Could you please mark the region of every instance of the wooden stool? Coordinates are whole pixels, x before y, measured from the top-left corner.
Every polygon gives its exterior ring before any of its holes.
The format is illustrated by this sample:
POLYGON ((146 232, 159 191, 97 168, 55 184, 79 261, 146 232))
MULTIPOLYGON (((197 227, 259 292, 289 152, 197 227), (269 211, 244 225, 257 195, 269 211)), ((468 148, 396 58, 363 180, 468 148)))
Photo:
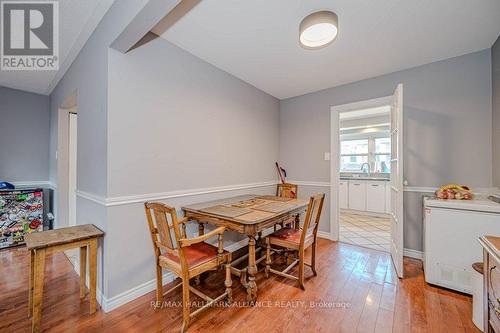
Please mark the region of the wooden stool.
POLYGON ((97 257, 97 240, 105 233, 92 224, 83 225, 52 230, 27 234, 25 237, 27 247, 30 252, 31 263, 30 267, 29 290, 29 317, 33 316, 32 323, 32 332, 40 332, 41 309, 44 279, 45 259, 47 254, 68 250, 74 248, 80 248, 80 297, 82 300, 85 296, 86 269, 87 253, 87 245, 89 248, 89 278, 90 300, 90 315, 96 312, 96 279, 97 257))

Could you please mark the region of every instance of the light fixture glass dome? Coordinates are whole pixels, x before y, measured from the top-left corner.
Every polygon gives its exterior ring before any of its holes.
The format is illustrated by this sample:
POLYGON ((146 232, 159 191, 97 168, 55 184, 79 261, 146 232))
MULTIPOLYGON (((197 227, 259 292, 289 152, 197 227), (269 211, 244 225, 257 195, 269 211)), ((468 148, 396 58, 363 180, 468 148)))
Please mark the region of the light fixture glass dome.
POLYGON ((302 47, 308 49, 319 49, 328 45, 335 39, 338 33, 338 18, 335 13, 328 11, 319 11, 314 13, 313 13, 304 18, 300 24, 299 31, 299 42, 302 47))

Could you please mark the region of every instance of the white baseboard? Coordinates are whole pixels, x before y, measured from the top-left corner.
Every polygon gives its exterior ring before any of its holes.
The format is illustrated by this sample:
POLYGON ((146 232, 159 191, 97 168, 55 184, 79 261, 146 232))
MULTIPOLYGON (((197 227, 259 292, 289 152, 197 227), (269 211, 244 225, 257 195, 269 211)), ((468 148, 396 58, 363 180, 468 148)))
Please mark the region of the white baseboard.
POLYGON ((333 239, 332 235, 328 232, 322 231, 318 231, 317 233, 317 237, 330 240, 334 241, 333 240, 333 239))
MULTIPOLYGON (((104 312, 109 312, 127 303, 156 289, 156 279, 153 279, 121 293, 108 299, 102 296, 103 303, 100 304, 104 312)), ((168 272, 163 275, 163 285, 167 284, 174 281, 175 277, 172 273, 168 272)))
POLYGON ((421 251, 405 248, 404 251, 404 256, 416 259, 423 260, 423 252, 421 251))
MULTIPOLYGON (((153 280, 148 281, 126 291, 119 294, 108 299, 105 296, 99 288, 97 288, 96 293, 96 301, 100 304, 101 308, 105 312, 109 312, 127 303, 156 289, 156 279, 151 279, 153 280)), ((175 277, 172 273, 168 272, 163 274, 163 286, 173 281, 175 277)), ((80 275, 78 262, 71 260, 68 256, 68 259, 73 266, 74 269, 77 274, 80 275)), ((89 282, 89 278, 87 274, 86 279, 86 284, 88 288, 89 282)))

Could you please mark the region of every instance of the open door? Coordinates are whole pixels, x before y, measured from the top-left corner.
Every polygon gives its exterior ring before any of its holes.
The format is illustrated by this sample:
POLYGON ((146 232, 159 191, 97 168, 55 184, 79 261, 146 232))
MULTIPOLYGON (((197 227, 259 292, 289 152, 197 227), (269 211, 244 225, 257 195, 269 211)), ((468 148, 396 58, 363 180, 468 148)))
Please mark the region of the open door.
POLYGON ((404 227, 403 196, 403 130, 403 85, 399 83, 393 96, 391 115, 391 164, 390 169, 391 175, 390 182, 391 188, 390 195, 391 205, 390 209, 391 231, 391 255, 398 277, 403 278, 404 273, 403 264, 403 233, 404 227))

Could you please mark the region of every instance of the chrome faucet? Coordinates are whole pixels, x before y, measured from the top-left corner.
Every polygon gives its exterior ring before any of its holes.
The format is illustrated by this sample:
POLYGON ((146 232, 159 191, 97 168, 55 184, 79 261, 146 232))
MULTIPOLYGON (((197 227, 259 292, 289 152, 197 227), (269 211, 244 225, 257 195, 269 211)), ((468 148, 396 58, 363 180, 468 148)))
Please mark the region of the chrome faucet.
POLYGON ((371 172, 370 164, 366 162, 362 164, 360 170, 360 171, 364 172, 364 166, 366 165, 368 169, 367 175, 370 176, 371 172))

